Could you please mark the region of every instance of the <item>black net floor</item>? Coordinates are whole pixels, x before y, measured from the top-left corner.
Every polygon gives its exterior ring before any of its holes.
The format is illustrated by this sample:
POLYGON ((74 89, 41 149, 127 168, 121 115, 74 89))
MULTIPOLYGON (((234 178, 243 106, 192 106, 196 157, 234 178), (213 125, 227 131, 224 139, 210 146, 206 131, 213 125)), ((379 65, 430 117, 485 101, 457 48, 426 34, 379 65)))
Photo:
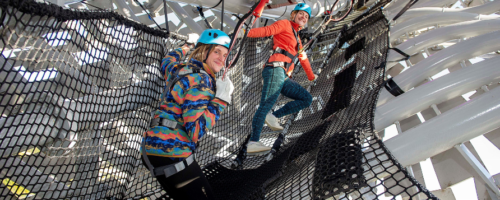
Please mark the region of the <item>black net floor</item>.
MULTIPOLYGON (((0 117, 0 192, 3 199, 156 199, 168 196, 141 163, 139 148, 143 132, 147 130, 151 113, 155 108, 165 83, 158 69, 162 57, 169 51, 183 44, 182 40, 108 12, 69 10, 28 0, 0 0, 0 31, 1 35, 0 78, 1 86, 0 117)), ((202 138, 197 153, 197 159, 219 199, 377 199, 381 196, 428 199, 435 198, 400 166, 373 131, 373 113, 379 90, 383 82, 388 44, 388 24, 380 9, 388 1, 378 1, 369 11, 352 20, 346 29, 324 32, 308 53, 313 70, 320 75, 316 82, 310 82, 299 66, 292 77, 313 95, 312 105, 298 113, 280 119, 285 128, 283 132, 274 132, 265 126, 260 141, 271 146, 279 137, 283 140, 278 151, 270 155, 239 155, 245 158, 239 164, 235 162, 251 129, 251 120, 259 104, 262 85, 261 71, 272 47, 272 38, 238 40, 236 46, 241 56, 229 73, 236 87, 233 97, 233 104, 226 109, 214 129, 202 138)), ((281 96, 273 109, 277 109, 290 100, 281 96)))

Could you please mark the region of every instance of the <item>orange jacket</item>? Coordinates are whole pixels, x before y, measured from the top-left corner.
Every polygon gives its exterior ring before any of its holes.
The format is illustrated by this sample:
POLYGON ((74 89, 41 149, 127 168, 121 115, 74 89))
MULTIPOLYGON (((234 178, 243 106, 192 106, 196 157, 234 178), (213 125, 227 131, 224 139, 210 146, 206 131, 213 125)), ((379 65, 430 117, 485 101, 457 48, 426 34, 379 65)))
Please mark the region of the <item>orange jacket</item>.
MULTIPOLYGON (((293 55, 297 54, 297 48, 296 50, 297 43, 293 32, 292 27, 298 32, 299 26, 298 24, 290 21, 290 20, 285 19, 277 21, 271 25, 265 27, 255 28, 250 30, 247 36, 252 38, 274 36, 273 39, 274 44, 272 49, 276 49, 278 47, 285 50, 293 55)), ((302 52, 298 57, 301 64, 307 75, 308 79, 312 81, 315 77, 310 65, 309 61, 305 52, 302 52)), ((285 55, 277 53, 273 55, 269 58, 268 62, 281 61, 291 63, 291 59, 285 55)), ((294 68, 294 64, 293 62, 286 73, 290 78, 294 68)), ((301 41, 299 37, 300 48, 302 48, 301 41)))

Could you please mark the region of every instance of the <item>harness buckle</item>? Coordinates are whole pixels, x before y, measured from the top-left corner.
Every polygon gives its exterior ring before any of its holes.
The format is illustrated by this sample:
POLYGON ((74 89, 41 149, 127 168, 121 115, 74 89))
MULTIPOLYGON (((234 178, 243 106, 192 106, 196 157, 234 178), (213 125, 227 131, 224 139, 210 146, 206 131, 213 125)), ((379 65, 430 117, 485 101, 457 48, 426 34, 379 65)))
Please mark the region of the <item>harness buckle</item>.
POLYGON ((274 51, 273 55, 275 53, 279 53, 283 50, 279 47, 277 47, 274 51))
POLYGON ((180 162, 179 162, 175 164, 174 163, 174 167, 177 171, 178 172, 184 170, 186 168, 186 164, 188 164, 183 161, 182 161, 180 162))
POLYGON ((280 61, 275 61, 277 62, 271 62, 266 64, 266 66, 275 67, 285 67, 285 63, 280 61))
POLYGON ((167 178, 185 169, 194 162, 195 158, 194 154, 191 154, 191 155, 182 161, 181 161, 177 163, 165 166, 159 167, 159 169, 163 168, 163 174, 158 173, 154 175, 165 175, 166 179, 167 178))
POLYGON ((160 121, 162 126, 163 126, 174 129, 176 128, 178 123, 175 121, 167 119, 161 119, 160 121))
MULTIPOLYGON (((156 126, 162 126, 167 127, 173 129, 181 129, 184 127, 181 125, 177 123, 179 122, 172 120, 163 118, 152 118, 150 122, 150 127, 152 128, 156 126)), ((154 115, 152 116, 154 117, 154 115)))

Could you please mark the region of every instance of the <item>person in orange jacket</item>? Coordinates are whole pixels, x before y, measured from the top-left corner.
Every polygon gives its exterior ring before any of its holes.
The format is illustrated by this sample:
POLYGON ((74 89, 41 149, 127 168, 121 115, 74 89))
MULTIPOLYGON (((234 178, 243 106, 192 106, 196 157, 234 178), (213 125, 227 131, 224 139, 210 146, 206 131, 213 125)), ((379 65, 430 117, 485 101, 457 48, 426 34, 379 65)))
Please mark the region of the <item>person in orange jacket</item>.
POLYGON ((277 118, 296 113, 305 108, 310 106, 312 102, 312 97, 308 91, 290 78, 293 72, 295 59, 298 58, 302 67, 305 71, 309 80, 314 81, 317 77, 313 72, 306 54, 303 52, 299 53, 302 48, 301 40, 298 36, 298 31, 306 26, 311 14, 311 9, 306 3, 299 3, 291 13, 290 20, 286 19, 277 21, 269 26, 251 29, 247 36, 253 38, 273 36, 273 46, 274 52, 265 65, 262 74, 264 82, 260 104, 258 109, 253 118, 252 125, 252 133, 247 148, 247 153, 253 153, 269 151, 271 147, 266 146, 259 141, 264 122, 274 131, 284 130, 278 122, 277 118), (272 108, 280 94, 295 100, 286 104, 278 110, 272 113, 268 113, 272 108))

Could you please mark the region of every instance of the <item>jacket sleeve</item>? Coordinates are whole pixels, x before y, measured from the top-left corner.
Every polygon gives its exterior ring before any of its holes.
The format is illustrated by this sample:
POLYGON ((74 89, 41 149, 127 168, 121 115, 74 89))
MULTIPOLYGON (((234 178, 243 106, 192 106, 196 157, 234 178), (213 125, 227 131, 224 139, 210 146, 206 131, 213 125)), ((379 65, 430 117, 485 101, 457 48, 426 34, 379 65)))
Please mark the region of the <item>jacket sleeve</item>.
POLYGON ((306 73, 307 76, 310 81, 313 81, 315 78, 314 74, 311 67, 310 63, 305 52, 302 52, 298 57, 302 67, 306 73))
POLYGON ((197 143, 199 139, 211 129, 215 126, 215 122, 219 120, 221 114, 228 104, 215 97, 215 93, 211 88, 212 84, 208 75, 197 73, 199 74, 192 74, 184 77, 176 83, 172 91, 172 95, 182 108, 182 116, 185 128, 189 138, 194 142, 197 143))
POLYGON ((172 66, 173 66, 187 53, 186 49, 178 48, 172 52, 168 53, 162 60, 161 65, 160 71, 161 69, 161 73, 166 79, 169 71, 170 72, 172 68, 172 66))
POLYGON ((262 37, 266 37, 278 34, 286 30, 284 28, 289 26, 286 26, 286 22, 284 20, 280 20, 278 21, 277 21, 271 25, 263 27, 258 28, 254 28, 250 30, 247 36, 247 37, 254 38, 262 37))

